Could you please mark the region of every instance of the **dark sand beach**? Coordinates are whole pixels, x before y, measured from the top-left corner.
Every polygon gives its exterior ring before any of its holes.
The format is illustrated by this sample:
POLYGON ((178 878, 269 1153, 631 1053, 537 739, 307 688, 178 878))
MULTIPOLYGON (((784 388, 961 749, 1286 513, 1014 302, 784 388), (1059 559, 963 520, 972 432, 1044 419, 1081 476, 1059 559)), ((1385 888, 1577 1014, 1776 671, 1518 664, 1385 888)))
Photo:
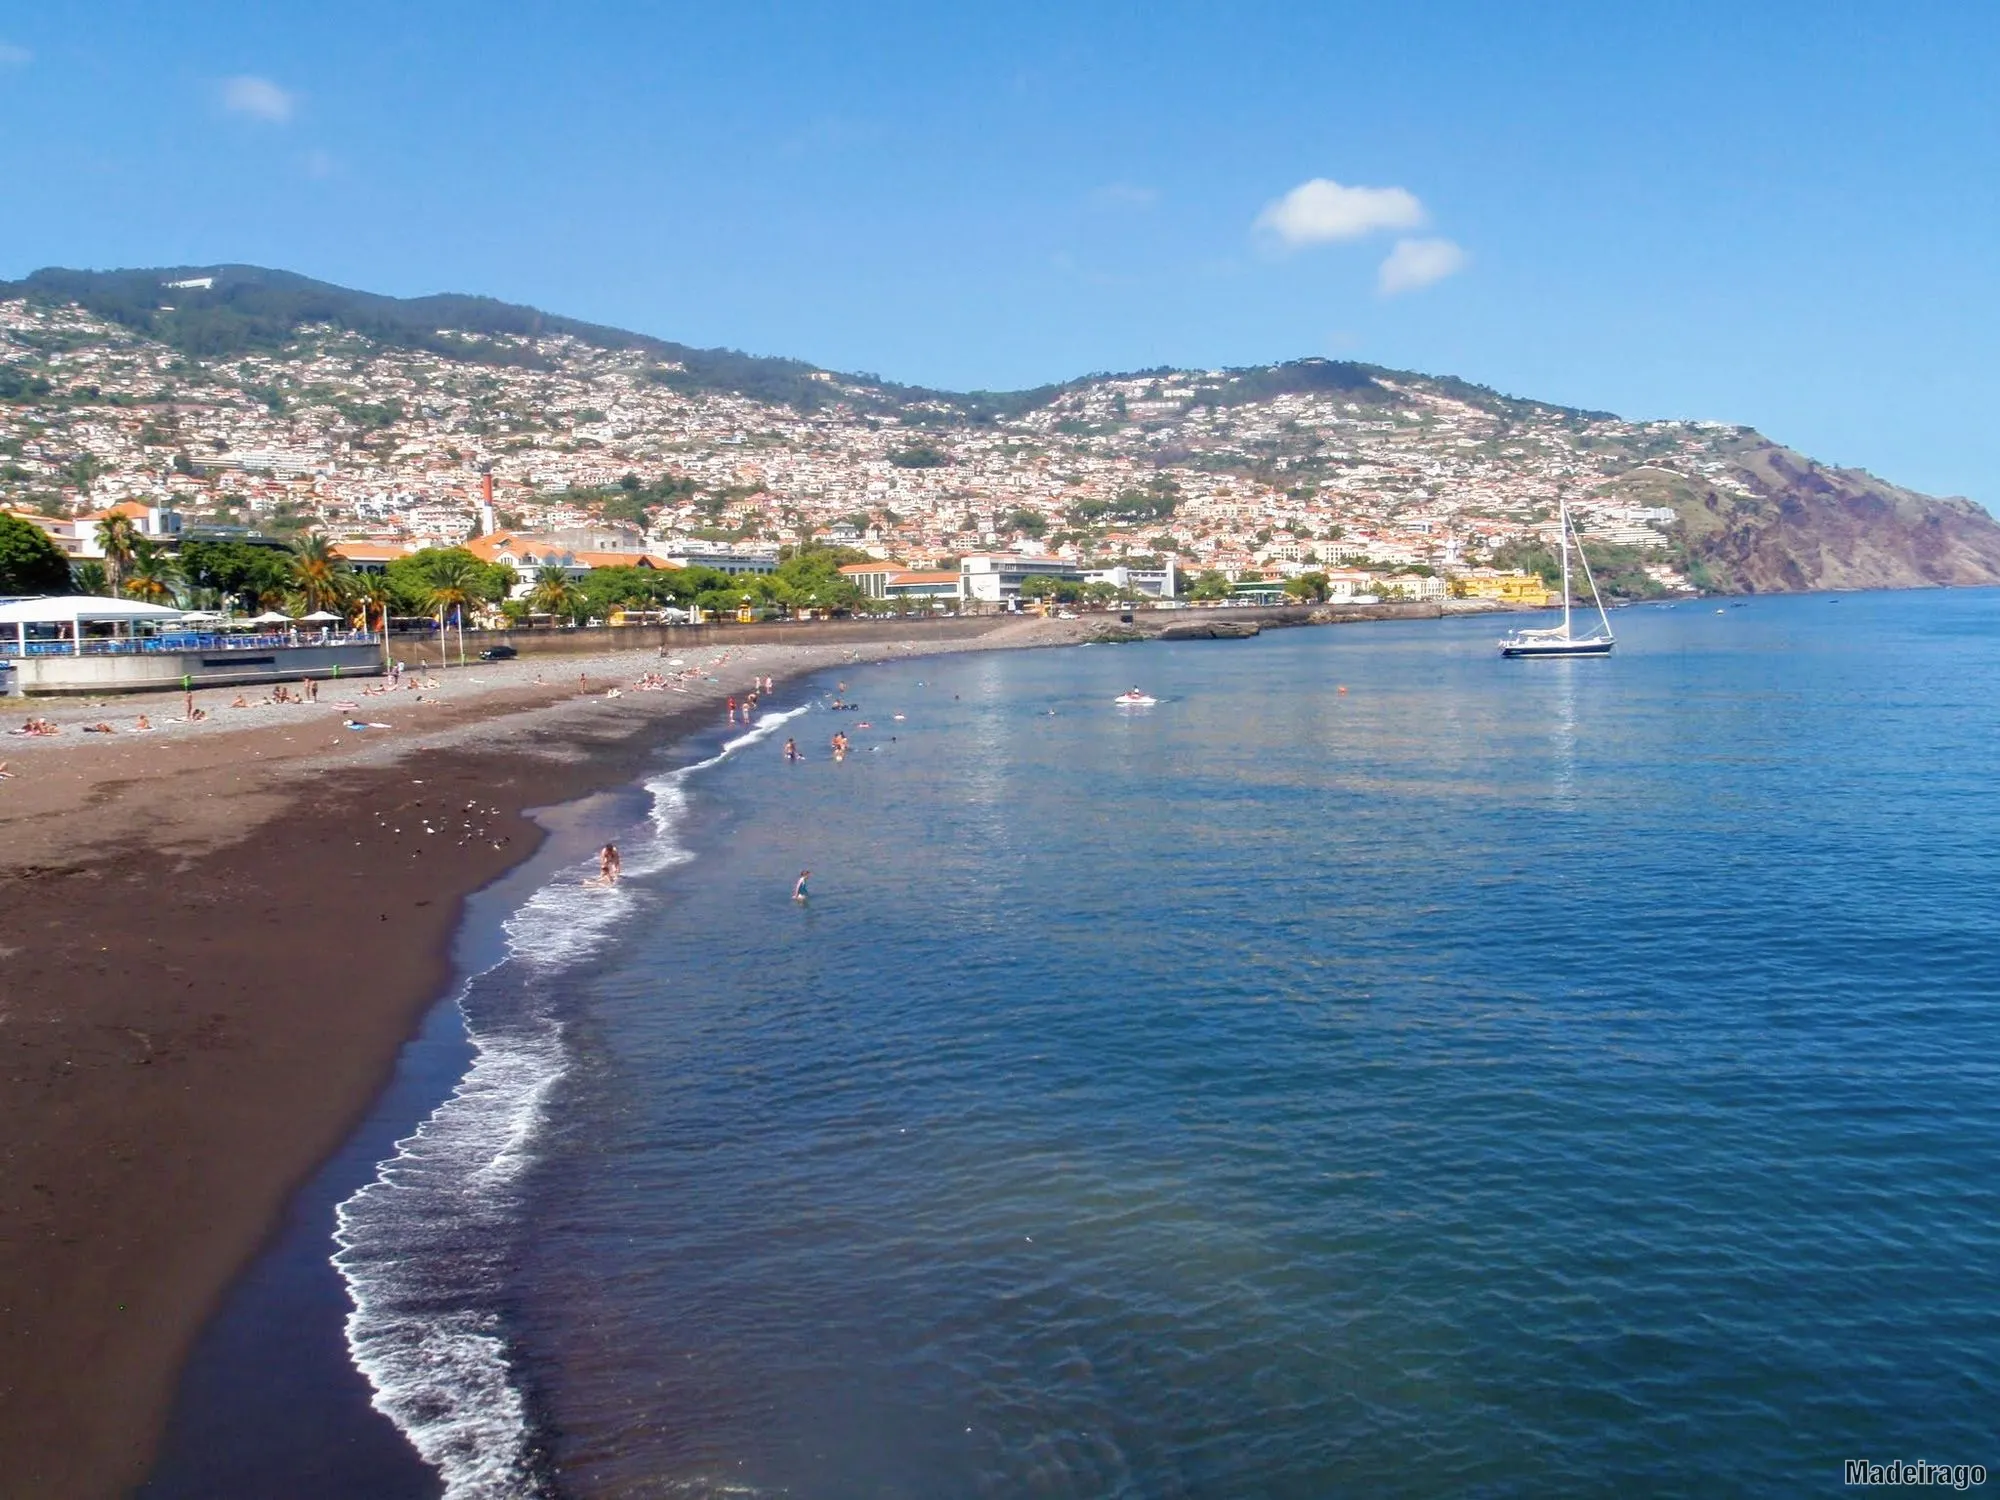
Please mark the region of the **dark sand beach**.
POLYGON ((119 1495, 145 1476, 187 1351, 232 1281, 268 1238, 291 1194, 356 1126, 448 976, 448 951, 466 897, 529 856, 541 834, 523 812, 623 782, 683 731, 719 720, 722 697, 748 680, 910 652, 1062 643, 1078 635, 1058 622, 1000 621, 976 639, 738 647, 687 693, 632 693, 630 680, 659 664, 653 653, 446 674, 434 692, 369 699, 360 716, 395 726, 359 734, 340 729, 346 713, 328 704, 262 709, 231 719, 214 693, 210 722, 147 734, 83 735, 100 715, 124 730, 141 711, 164 723, 180 701, 61 707, 57 737, 0 741, 12 774, 0 787, 0 1353, 0 1494, 48 1497, 119 1495))

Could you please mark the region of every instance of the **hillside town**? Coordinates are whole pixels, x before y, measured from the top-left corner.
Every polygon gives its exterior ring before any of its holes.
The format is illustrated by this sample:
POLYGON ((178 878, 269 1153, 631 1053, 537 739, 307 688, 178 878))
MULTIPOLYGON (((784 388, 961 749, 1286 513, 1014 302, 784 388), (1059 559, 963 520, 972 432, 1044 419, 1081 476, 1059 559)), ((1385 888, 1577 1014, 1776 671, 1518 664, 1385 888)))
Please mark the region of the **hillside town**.
POLYGON ((1081 380, 996 412, 930 392, 890 404, 867 382, 817 371, 818 403, 769 402, 676 379, 678 367, 639 349, 598 347, 573 336, 455 335, 459 354, 392 346, 331 326, 305 326, 285 348, 196 358, 69 305, 0 301, 0 509, 35 522, 75 559, 96 557, 95 524, 114 507, 154 539, 323 537, 354 567, 377 567, 427 548, 463 546, 528 578, 544 568, 707 566, 730 574, 770 573, 789 548, 836 544, 875 561, 848 566, 865 597, 1011 602, 1031 579, 1082 580, 1155 595, 1259 593, 1306 577, 1317 597, 1545 601, 1559 493, 1628 594, 1691 592, 1699 585, 1676 542, 1676 498, 1689 488, 1749 495, 1753 480, 1731 456, 1745 429, 1693 422, 1632 423, 1414 376, 1325 379, 1318 361, 1257 372, 1162 372, 1081 380))

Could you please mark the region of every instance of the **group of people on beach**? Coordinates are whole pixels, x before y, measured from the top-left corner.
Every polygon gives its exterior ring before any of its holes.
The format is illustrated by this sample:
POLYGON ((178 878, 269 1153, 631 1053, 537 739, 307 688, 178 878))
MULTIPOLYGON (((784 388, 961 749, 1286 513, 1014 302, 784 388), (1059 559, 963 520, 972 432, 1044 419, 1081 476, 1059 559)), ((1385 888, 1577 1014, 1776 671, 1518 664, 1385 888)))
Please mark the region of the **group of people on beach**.
POLYGON ((438 685, 434 679, 413 676, 405 680, 400 673, 396 673, 386 682, 361 688, 364 696, 379 696, 401 691, 421 692, 427 690, 435 690, 438 685))

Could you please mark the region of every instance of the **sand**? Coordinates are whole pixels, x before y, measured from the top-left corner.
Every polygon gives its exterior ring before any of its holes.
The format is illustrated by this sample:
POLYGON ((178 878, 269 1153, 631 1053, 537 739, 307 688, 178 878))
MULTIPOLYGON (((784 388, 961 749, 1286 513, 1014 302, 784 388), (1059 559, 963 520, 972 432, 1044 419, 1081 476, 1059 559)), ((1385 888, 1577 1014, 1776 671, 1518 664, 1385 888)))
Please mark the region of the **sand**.
POLYGON ((657 651, 525 660, 431 673, 428 686, 378 696, 322 683, 318 704, 229 709, 231 689, 199 693, 208 720, 179 724, 180 695, 94 704, 9 702, 0 727, 36 714, 64 726, 51 738, 0 737, 11 778, 0 782, 0 1494, 54 1497, 122 1495, 143 1478, 166 1418, 178 1371, 208 1315, 278 1222, 290 1195, 357 1125, 449 975, 447 955, 465 897, 533 853, 540 833, 524 812, 623 782, 687 729, 721 725, 723 699, 753 679, 922 652, 1056 644, 1081 638, 1075 622, 1001 620, 980 637, 715 647, 676 653, 715 675, 680 692, 634 692, 634 678, 665 666, 657 651), (358 733, 340 727, 349 716, 392 726, 358 733), (161 728, 133 733, 140 712, 161 728))

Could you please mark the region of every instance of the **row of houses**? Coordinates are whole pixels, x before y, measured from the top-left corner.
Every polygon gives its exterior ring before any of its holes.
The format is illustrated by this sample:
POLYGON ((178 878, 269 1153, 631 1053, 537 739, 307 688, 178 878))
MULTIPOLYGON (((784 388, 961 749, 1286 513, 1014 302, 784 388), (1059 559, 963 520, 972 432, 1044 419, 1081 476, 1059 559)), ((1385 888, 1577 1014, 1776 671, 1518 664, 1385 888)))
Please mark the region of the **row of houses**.
MULTIPOLYGON (((1175 598, 1182 578, 1171 555, 1153 569, 1120 564, 1096 569, 1074 559, 1021 550, 965 555, 955 570, 922 569, 889 559, 846 565, 839 570, 866 598, 940 603, 966 601, 1007 605, 1019 601, 1028 579, 1044 578, 1070 583, 1101 584, 1151 598, 1175 598)), ((700 566, 735 575, 772 573, 777 567, 776 551, 692 542, 658 551, 635 545, 637 535, 603 528, 539 533, 498 529, 459 544, 482 560, 514 567, 525 593, 543 568, 559 567, 578 579, 601 567, 672 568, 700 566)), ((1389 578, 1359 569, 1315 569, 1326 578, 1327 596, 1336 601, 1371 599, 1387 591, 1408 599, 1439 600, 1448 594, 1520 605, 1544 605, 1552 595, 1537 575, 1475 567, 1446 579, 1412 574, 1389 578)), ((66 555, 77 560, 103 559, 98 526, 113 516, 125 516, 138 534, 168 543, 189 535, 178 512, 138 502, 127 502, 83 517, 55 518, 23 513, 18 517, 43 529, 66 555)), ((336 541, 336 552, 357 572, 377 573, 420 548, 419 541, 336 541)), ((1237 591, 1282 590, 1282 583, 1263 584, 1239 583, 1237 591)), ((242 528, 201 527, 198 535, 216 538, 242 528)), ((1295 574, 1306 570, 1294 564, 1276 571, 1295 574)))
POLYGON ((135 533, 156 541, 171 541, 179 538, 183 530, 182 516, 173 510, 131 500, 90 514, 71 517, 52 517, 30 512, 10 512, 13 518, 36 526, 43 531, 67 557, 77 560, 102 560, 106 555, 97 537, 100 524, 117 516, 130 520, 135 533))

